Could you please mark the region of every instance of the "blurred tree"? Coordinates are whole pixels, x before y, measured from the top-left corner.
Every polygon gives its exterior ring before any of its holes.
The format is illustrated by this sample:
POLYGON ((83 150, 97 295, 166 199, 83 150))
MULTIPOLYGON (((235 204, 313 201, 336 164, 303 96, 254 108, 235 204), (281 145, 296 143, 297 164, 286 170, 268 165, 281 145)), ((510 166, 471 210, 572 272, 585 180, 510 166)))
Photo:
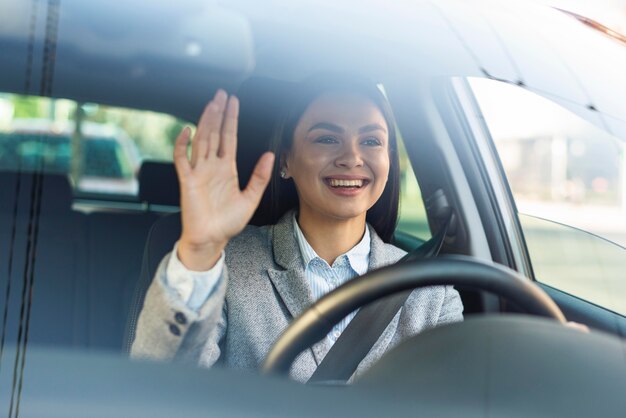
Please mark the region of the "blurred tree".
POLYGON ((39 98, 35 97, 18 96, 17 95, 10 97, 14 107, 14 118, 43 118, 48 116, 48 106, 42 106, 43 101, 39 98))

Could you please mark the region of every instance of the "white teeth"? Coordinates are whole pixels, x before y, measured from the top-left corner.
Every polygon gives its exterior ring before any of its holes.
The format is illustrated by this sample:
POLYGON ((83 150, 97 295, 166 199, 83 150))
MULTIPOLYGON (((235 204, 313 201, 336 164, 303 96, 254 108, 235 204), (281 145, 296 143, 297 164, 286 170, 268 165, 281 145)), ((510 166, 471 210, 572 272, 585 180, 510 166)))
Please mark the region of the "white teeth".
POLYGON ((333 187, 362 187, 363 183, 363 180, 347 180, 333 179, 329 179, 330 185, 333 187))

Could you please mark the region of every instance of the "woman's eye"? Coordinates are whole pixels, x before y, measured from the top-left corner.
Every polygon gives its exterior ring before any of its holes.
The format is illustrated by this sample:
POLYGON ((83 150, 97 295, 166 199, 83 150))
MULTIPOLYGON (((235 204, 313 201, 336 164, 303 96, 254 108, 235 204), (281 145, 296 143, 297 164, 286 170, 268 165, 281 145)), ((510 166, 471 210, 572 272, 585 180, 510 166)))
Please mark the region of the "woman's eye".
POLYGON ((336 138, 331 136, 321 136, 323 137, 319 137, 315 142, 325 144, 333 144, 338 142, 336 138))
POLYGON ((372 146, 378 146, 382 145, 381 141, 377 138, 373 137, 365 139, 362 143, 365 145, 372 146))

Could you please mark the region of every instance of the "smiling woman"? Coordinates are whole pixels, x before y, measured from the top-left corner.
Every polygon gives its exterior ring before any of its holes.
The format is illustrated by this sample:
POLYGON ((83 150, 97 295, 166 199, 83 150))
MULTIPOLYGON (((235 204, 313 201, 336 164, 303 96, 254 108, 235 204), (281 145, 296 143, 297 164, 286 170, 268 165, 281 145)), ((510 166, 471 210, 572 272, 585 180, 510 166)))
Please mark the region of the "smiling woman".
MULTIPOLYGON (((188 129, 178 137, 175 160, 181 187, 182 233, 172 252, 164 258, 147 293, 131 352, 132 356, 164 359, 184 357, 208 368, 218 362, 230 367, 254 369, 259 367, 271 346, 291 320, 323 295, 356 276, 397 261, 406 253, 389 243, 397 221, 399 194, 399 162, 394 120, 384 94, 372 83, 317 78, 301 84, 287 101, 273 135, 273 152, 261 156, 246 188, 240 191, 235 158, 239 102, 220 90, 202 115, 192 146, 191 160, 187 159, 188 129), (272 225, 244 228, 257 208, 270 177, 275 154, 277 158, 271 187, 265 199, 272 225)), ((463 308, 458 293, 450 286, 435 286, 414 291, 355 373, 359 375, 390 348, 416 333, 443 323, 461 321, 463 308)), ((305 382, 321 362, 353 317, 354 312, 334 327, 331 333, 295 362, 291 376, 305 382)))
MULTIPOLYGON (((281 151, 281 179, 293 178, 299 199, 299 223, 306 236, 322 238, 323 242, 312 242, 322 252, 321 257, 332 265, 333 245, 325 241, 337 224, 345 225, 345 232, 336 235, 339 240, 333 240, 340 253, 344 246, 348 248, 354 246, 362 234, 366 213, 380 197, 387 182, 390 154, 397 155, 397 150, 389 150, 386 122, 377 107, 367 97, 344 93, 324 94, 313 102, 302 116, 294 134, 290 149, 281 151), (313 234, 312 229, 329 227, 323 234, 313 234), (372 134, 371 126, 377 126, 381 129, 372 134), (356 238, 356 242, 344 242, 356 238)), ((394 215, 388 219, 394 220, 394 215)), ((395 205, 397 211, 397 197, 395 205)))
POLYGON ((291 100, 293 105, 285 110, 275 130, 272 141, 272 149, 279 159, 280 164, 276 165, 270 185, 271 197, 271 223, 276 222, 286 211, 299 205, 301 210, 309 210, 312 188, 319 193, 326 193, 325 197, 318 198, 319 204, 335 211, 346 211, 342 216, 339 212, 334 216, 346 217, 348 213, 366 214, 367 220, 385 242, 389 242, 395 229, 398 215, 400 173, 395 120, 390 107, 382 92, 372 83, 337 76, 324 78, 320 76, 301 84, 299 89, 291 100), (363 188, 354 190, 339 189, 330 183, 331 179, 340 180, 363 180, 363 188), (283 169, 287 177, 294 177, 294 182, 280 181, 283 169), (343 199, 337 200, 337 196, 354 196, 358 199, 343 199), (298 178, 305 180, 305 176, 315 177, 299 183, 298 178))

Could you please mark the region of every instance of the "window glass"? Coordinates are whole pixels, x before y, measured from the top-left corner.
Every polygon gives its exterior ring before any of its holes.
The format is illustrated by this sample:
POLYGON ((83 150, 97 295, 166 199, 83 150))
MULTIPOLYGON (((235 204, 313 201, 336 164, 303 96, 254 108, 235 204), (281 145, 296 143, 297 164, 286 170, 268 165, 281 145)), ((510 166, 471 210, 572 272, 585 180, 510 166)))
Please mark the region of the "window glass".
POLYGON ((90 103, 78 103, 68 100, 6 94, 0 94, 0 171, 42 171, 46 173, 67 174, 72 180, 77 195, 81 193, 136 196, 138 192, 137 174, 142 161, 147 159, 171 161, 174 141, 184 122, 171 116, 152 112, 118 108, 90 103))
MULTIPOLYGON (((421 191, 407 153, 401 133, 396 125, 400 174, 400 195, 398 219, 398 223, 395 236, 395 244, 407 250, 413 249, 422 242, 430 239, 432 235, 428 223, 424 202, 421 195, 421 191)), ((383 85, 379 84, 378 86, 385 95, 385 89, 383 85)))
POLYGON ((419 186, 404 146, 401 139, 399 140, 400 180, 401 184, 400 199, 399 218, 397 230, 411 235, 425 241, 431 238, 431 232, 428 223, 425 207, 419 186))
POLYGON ((620 313, 626 314, 626 244, 626 141, 617 138, 548 100, 519 87, 484 79, 471 79, 470 84, 495 144, 517 206, 536 278, 545 283, 620 313))

